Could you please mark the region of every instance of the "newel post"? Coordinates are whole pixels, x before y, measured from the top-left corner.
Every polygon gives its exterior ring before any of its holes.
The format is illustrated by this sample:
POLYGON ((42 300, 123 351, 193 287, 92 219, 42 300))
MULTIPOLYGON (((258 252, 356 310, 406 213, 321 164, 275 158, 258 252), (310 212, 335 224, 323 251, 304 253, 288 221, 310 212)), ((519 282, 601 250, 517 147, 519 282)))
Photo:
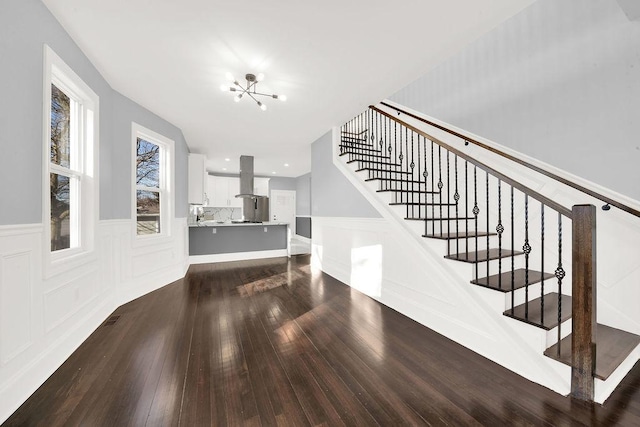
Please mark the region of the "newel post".
POLYGON ((588 401, 594 401, 594 378, 596 362, 596 208, 592 205, 574 205, 572 209, 572 353, 571 396, 577 399, 588 401))

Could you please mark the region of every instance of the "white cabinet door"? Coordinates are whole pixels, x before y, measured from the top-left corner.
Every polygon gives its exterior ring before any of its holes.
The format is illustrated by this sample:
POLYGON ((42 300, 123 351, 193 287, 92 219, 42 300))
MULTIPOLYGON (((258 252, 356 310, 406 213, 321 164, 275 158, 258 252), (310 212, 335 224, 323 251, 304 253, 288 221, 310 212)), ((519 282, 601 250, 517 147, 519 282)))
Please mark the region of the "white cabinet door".
POLYGON ((228 178, 222 177, 212 176, 211 184, 213 192, 212 191, 213 196, 211 197, 210 206, 219 207, 229 207, 228 194, 228 178))
POLYGON ((206 181, 205 204, 205 206, 215 206, 216 188, 216 184, 215 177, 207 174, 206 181))
POLYGON ((205 167, 205 156, 201 154, 189 154, 188 159, 188 203, 201 205, 204 203, 205 183, 206 182, 205 178, 206 174, 205 167))
POLYGON ((236 198, 235 196, 240 193, 240 182, 239 178, 227 178, 228 186, 228 193, 229 207, 236 207, 243 208, 243 198, 236 198))

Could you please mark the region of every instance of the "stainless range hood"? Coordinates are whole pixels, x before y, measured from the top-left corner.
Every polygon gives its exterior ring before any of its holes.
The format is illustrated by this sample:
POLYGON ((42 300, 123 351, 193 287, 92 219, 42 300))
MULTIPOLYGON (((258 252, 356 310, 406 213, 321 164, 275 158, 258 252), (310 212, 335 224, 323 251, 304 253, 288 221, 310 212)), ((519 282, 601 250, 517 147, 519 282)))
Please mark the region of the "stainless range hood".
POLYGON ((243 218, 244 222, 261 223, 259 222, 269 221, 269 200, 267 196, 258 195, 254 194, 254 156, 240 156, 240 193, 234 197, 243 199, 243 218))
POLYGON ((242 155, 240 158, 240 193, 234 197, 239 198, 245 198, 254 199, 263 198, 266 196, 254 195, 254 157, 250 156, 242 155))

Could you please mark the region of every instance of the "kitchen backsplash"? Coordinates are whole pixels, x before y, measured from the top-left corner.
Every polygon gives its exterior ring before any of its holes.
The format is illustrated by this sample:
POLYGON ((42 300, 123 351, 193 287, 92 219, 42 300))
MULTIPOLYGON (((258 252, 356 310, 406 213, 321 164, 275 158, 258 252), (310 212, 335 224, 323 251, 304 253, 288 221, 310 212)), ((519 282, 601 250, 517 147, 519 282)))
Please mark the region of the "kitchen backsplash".
POLYGON ((196 221, 196 215, 199 214, 202 220, 206 220, 229 221, 233 219, 242 219, 242 208, 233 208, 205 207, 190 205, 190 222, 193 223, 196 221))

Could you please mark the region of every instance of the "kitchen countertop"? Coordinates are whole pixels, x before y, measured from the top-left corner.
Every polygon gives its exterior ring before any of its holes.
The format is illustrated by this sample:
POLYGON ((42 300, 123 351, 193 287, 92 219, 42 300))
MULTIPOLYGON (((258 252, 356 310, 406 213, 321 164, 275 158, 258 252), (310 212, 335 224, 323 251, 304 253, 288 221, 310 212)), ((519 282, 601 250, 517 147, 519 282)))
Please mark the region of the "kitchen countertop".
POLYGON ((222 222, 222 223, 214 221, 206 220, 208 221, 202 221, 197 224, 189 224, 189 227, 193 228, 206 227, 218 227, 241 226, 270 226, 285 225, 289 225, 288 223, 278 222, 273 222, 251 223, 242 223, 222 222))

